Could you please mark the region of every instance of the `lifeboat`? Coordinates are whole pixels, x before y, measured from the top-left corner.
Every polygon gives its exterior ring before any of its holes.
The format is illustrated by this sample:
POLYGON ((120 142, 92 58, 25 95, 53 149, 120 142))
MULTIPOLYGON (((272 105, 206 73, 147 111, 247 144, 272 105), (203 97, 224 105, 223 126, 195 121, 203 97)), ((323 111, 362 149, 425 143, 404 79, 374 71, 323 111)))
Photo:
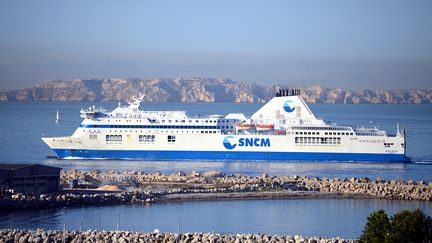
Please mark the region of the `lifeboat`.
POLYGON ((274 125, 257 125, 256 128, 257 131, 265 131, 270 130, 274 128, 274 125))
POLYGON ((253 128, 255 126, 252 124, 238 123, 235 125, 237 130, 248 130, 253 128))

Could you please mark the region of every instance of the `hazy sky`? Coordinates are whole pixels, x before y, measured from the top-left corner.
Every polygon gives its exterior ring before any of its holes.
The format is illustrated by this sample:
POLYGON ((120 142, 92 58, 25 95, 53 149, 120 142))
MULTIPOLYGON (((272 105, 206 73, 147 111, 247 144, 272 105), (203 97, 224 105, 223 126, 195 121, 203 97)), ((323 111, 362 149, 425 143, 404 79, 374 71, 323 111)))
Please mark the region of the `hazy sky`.
POLYGON ((97 0, 52 1, 40 0, 36 1, 2 0, 0 4, 0 91, 28 87, 43 80, 85 78, 128 77, 152 77, 175 78, 181 76, 217 77, 270 85, 275 83, 290 84, 318 84, 349 89, 370 88, 384 89, 405 88, 423 88, 432 89, 432 0, 382 0, 264 1, 247 0, 243 1, 224 0, 212 1, 162 1, 121 1, 97 0))

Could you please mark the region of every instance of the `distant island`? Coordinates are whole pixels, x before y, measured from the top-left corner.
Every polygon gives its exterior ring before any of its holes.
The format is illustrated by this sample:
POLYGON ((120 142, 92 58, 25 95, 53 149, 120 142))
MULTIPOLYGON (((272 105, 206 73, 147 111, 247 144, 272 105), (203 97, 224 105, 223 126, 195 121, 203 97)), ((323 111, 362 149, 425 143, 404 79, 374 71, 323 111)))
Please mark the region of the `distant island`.
POLYGON ((317 85, 300 87, 281 84, 266 86, 243 82, 238 82, 228 79, 202 78, 189 78, 163 79, 158 78, 92 79, 60 80, 45 81, 38 84, 33 87, 19 90, 0 92, 0 101, 124 101, 145 91, 146 100, 153 102, 224 102, 247 103, 262 103, 271 99, 279 88, 285 88, 290 89, 299 88, 304 99, 309 103, 348 104, 428 104, 432 103, 432 90, 413 89, 409 90, 371 90, 367 89, 350 91, 337 88, 333 89, 317 85))

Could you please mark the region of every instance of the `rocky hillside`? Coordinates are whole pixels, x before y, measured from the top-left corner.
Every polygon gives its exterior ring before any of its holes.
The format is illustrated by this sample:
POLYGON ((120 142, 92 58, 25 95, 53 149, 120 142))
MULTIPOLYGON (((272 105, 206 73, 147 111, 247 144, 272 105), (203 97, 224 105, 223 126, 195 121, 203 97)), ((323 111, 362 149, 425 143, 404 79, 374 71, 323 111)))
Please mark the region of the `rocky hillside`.
POLYGON ((227 79, 197 78, 157 79, 89 79, 45 81, 30 88, 12 91, 0 92, 0 101, 7 101, 120 101, 128 100, 132 97, 144 92, 150 101, 193 102, 264 102, 273 97, 278 88, 301 88, 304 99, 310 103, 372 103, 376 104, 385 103, 391 104, 420 103, 432 103, 432 90, 366 90, 348 91, 340 89, 332 89, 317 85, 304 87, 292 87, 288 85, 261 86, 253 83, 237 82, 227 79))

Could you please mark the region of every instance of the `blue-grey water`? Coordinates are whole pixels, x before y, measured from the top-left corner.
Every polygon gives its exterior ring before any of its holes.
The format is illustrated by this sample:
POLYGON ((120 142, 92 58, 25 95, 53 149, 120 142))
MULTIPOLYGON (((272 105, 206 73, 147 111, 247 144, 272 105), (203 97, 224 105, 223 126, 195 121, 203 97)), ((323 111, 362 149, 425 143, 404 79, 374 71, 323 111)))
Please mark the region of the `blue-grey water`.
POLYGON ((115 230, 120 219, 120 230, 152 231, 157 228, 164 232, 176 232, 180 221, 180 232, 209 232, 213 231, 221 233, 263 233, 289 235, 319 236, 353 238, 357 238, 361 232, 368 216, 374 210, 384 209, 391 215, 403 209, 411 209, 420 208, 426 213, 432 216, 432 209, 431 204, 426 202, 370 199, 312 199, 308 200, 289 199, 285 200, 254 200, 232 201, 196 202, 166 203, 147 206, 121 206, 55 209, 35 211, 24 211, 9 213, 0 213, 0 228, 25 228, 34 229, 38 227, 62 230, 66 221, 66 228, 70 230, 80 230, 81 215, 83 215, 83 229, 96 229, 115 230))
MULTIPOLYGON (((432 105, 310 105, 317 117, 340 124, 347 124, 359 126, 378 126, 392 133, 396 132, 396 121, 407 129, 407 154, 414 162, 410 164, 365 163, 295 162, 267 162, 173 161, 101 160, 59 160, 46 157, 55 155, 39 138, 44 135, 49 136, 71 135, 80 123, 79 110, 93 103, 31 102, 0 102, 0 163, 42 163, 67 169, 92 170, 128 170, 157 171, 162 173, 216 170, 229 174, 259 175, 263 173, 274 175, 301 175, 325 177, 360 177, 432 181, 432 105), (57 108, 59 110, 61 122, 57 126, 54 121, 57 108)), ((261 200, 171 203, 146 206, 121 206, 84 208, 84 228, 97 228, 100 216, 102 229, 114 229, 120 214, 122 229, 151 230, 158 228, 164 231, 176 231, 179 217, 182 231, 211 231, 213 227, 216 232, 260 232, 264 233, 357 237, 360 232, 368 214, 374 210, 383 208, 392 213, 405 209, 422 208, 427 214, 432 215, 431 202, 345 199, 306 199, 302 200, 261 200)), ((0 228, 14 227, 62 229, 65 217, 69 229, 78 229, 82 209, 56 209, 8 213, 0 212, 0 228)), ((242 112, 249 116, 259 108, 259 104, 159 103, 144 104, 144 109, 155 110, 187 110, 191 115, 225 114, 229 112, 242 112)), ((110 109, 115 107, 116 103, 102 103, 104 107, 110 109)))
MULTIPOLYGON (((349 124, 359 126, 378 126, 392 133, 395 132, 397 122, 406 127, 407 133, 407 155, 413 159, 413 164, 365 163, 295 162, 256 162, 252 161, 242 162, 177 161, 151 161, 87 160, 60 160, 46 158, 55 155, 40 139, 42 135, 51 136, 71 135, 80 123, 79 110, 94 104, 83 102, 6 102, 0 104, 0 125, 1 129, 0 140, 0 162, 39 163, 61 167, 66 169, 75 168, 83 170, 133 170, 156 171, 167 173, 179 171, 191 171, 218 170, 232 174, 258 175, 264 173, 279 175, 299 175, 335 177, 369 177, 369 178, 430 180, 432 173, 432 105, 310 105, 317 117, 340 124, 349 124), (59 110, 61 122, 58 126, 54 121, 57 109, 59 110)), ((190 103, 145 103, 143 109, 154 110, 186 110, 192 115, 225 114, 229 112, 242 112, 249 116, 259 108, 260 104, 190 103)), ((115 108, 116 103, 96 103, 97 106, 101 105, 109 110, 115 108)))

